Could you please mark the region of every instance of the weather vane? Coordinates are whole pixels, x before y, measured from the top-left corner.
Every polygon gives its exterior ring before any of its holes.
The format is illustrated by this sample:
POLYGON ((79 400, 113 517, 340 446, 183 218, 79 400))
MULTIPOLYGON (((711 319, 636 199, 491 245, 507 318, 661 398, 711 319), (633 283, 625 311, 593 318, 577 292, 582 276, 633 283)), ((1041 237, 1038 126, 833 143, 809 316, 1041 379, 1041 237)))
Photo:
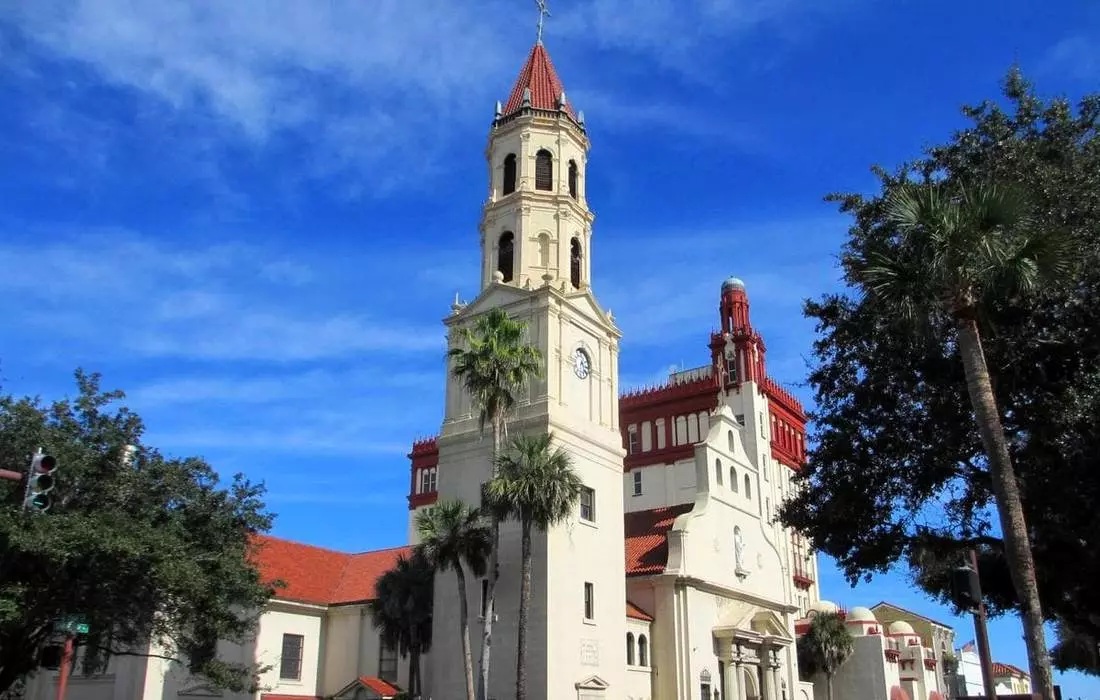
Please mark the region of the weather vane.
POLYGON ((539 15, 537 25, 537 43, 541 43, 544 23, 544 18, 550 16, 550 13, 546 4, 546 0, 535 0, 539 11, 539 15))

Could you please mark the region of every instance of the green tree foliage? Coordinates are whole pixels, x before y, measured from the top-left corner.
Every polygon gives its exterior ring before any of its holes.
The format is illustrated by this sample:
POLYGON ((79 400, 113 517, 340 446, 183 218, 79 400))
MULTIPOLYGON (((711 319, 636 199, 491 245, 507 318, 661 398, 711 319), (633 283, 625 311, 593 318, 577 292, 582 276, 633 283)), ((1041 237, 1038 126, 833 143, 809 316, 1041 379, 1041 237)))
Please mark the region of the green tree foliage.
MULTIPOLYGON (((1030 536, 1043 612, 1077 633, 1100 636, 1100 557, 1100 511, 1094 506, 1100 498, 1100 268, 1100 95, 1086 97, 1075 108, 1064 99, 1041 100, 1018 72, 1012 70, 1004 84, 1005 106, 987 102, 963 110, 970 123, 947 144, 929 149, 924 157, 891 173, 876 168, 882 192, 872 197, 844 193, 830 198, 855 219, 842 255, 858 260, 898 232, 889 204, 897 193, 933 180, 948 188, 978 181, 1017 193, 1027 205, 1033 233, 1070 235, 1078 263, 1070 285, 1037 288, 1027 296, 1011 294, 986 299, 979 328, 993 391, 1017 477, 1030 536)), ((978 547, 983 589, 994 612, 1020 609, 1002 543, 994 523, 993 484, 958 353, 957 322, 947 314, 930 317, 922 334, 899 328, 898 317, 881 314, 870 297, 841 293, 806 302, 806 314, 818 322, 810 381, 816 397, 812 451, 800 478, 808 487, 783 506, 780 519, 808 534, 816 548, 836 558, 851 581, 907 563, 928 592, 948 600, 947 569, 958 564, 967 548, 978 547)), ((858 270, 846 269, 849 284, 859 285, 858 270)))
POLYGON ((465 572, 467 568, 476 577, 484 576, 493 542, 491 530, 486 526, 479 511, 457 500, 440 501, 432 508, 417 514, 416 525, 420 540, 419 550, 436 571, 455 571, 459 602, 461 645, 464 663, 466 700, 475 700, 475 693, 468 616, 468 604, 465 572))
POLYGON ((828 700, 833 699, 833 678, 836 672, 853 652, 853 638, 844 620, 839 613, 818 613, 813 616, 809 630, 802 636, 798 638, 796 649, 800 672, 807 678, 819 672, 826 676, 828 700))
POLYGON ((160 644, 158 654, 172 659, 217 685, 232 690, 254 689, 259 669, 227 664, 214 656, 217 640, 248 642, 260 611, 272 593, 249 562, 252 535, 271 526, 260 497, 264 490, 238 475, 224 488, 210 466, 200 458, 169 459, 141 441, 144 426, 138 416, 126 409, 112 407, 124 394, 100 391, 99 376, 77 372, 77 398, 46 405, 33 398, 0 397, 0 466, 23 471, 37 447, 57 457, 59 465, 53 505, 47 513, 33 513, 21 508, 22 484, 0 481, 0 693, 38 665, 40 647, 49 640, 55 620, 68 616, 83 616, 91 627, 85 650, 93 666, 109 655, 146 655, 150 638, 160 644), (127 444, 136 448, 124 459, 127 444))
POLYGON ((375 584, 375 598, 367 603, 373 625, 379 632, 381 642, 409 659, 409 692, 414 698, 422 694, 420 666, 421 655, 430 650, 432 639, 432 623, 434 568, 421 549, 416 549, 411 557, 400 556, 392 569, 383 574, 375 584))
POLYGON ((517 639, 517 661, 516 700, 526 700, 526 640, 531 589, 532 565, 531 536, 533 527, 543 531, 567 519, 576 509, 583 486, 581 479, 574 469, 570 455, 562 447, 554 447, 552 435, 546 432, 540 435, 515 437, 507 449, 496 456, 496 475, 486 486, 486 502, 499 518, 511 518, 519 521, 521 528, 521 589, 517 639))
MULTIPOLYGON (((462 382, 479 414, 480 427, 483 431, 487 424, 492 429, 494 461, 507 433, 507 418, 517 402, 517 396, 542 369, 541 353, 526 341, 527 329, 524 322, 513 319, 502 309, 494 308, 473 323, 458 330, 460 345, 448 351, 452 374, 462 382)), ((499 523, 495 518, 491 524, 493 546, 490 556, 486 608, 479 665, 478 699, 487 700, 491 659, 492 631, 495 618, 495 589, 499 574, 498 554, 499 546, 499 523)))

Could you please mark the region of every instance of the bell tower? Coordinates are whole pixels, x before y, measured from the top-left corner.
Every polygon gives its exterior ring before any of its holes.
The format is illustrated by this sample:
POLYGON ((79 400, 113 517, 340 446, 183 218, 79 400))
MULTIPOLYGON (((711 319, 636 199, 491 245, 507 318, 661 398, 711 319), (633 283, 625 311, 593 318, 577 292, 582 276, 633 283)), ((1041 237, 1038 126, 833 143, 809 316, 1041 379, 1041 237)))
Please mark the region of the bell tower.
MULTIPOLYGON (((488 194, 480 220, 480 292, 469 304, 456 299, 446 320, 449 349, 463 347, 463 331, 495 308, 524 323, 528 342, 541 352, 544 371, 518 391, 507 425, 509 435, 548 433, 570 456, 584 487, 579 505, 565 523, 532 535, 531 606, 528 617, 527 687, 529 700, 553 700, 578 696, 602 700, 626 697, 623 463, 625 452, 618 423, 618 360, 621 335, 610 312, 601 307, 594 296, 591 277, 592 214, 587 205, 585 173, 589 141, 582 114, 574 109, 540 39, 530 51, 504 104, 497 102, 485 153, 488 165, 488 194)), ((478 407, 449 366, 443 422, 438 440, 438 497, 479 504, 482 485, 492 477, 491 440, 481 429, 478 407)), ((519 528, 511 520, 500 527, 500 569, 493 622, 489 697, 506 698, 515 688, 521 542, 519 528)), ((431 652, 427 689, 433 697, 456 697, 463 684, 463 656, 454 645, 439 645, 431 652)), ((454 640, 458 632, 458 595, 449 576, 437 577, 433 626, 436 640, 454 640)), ((484 583, 470 576, 466 587, 475 665, 485 620, 477 617, 484 583)))
POLYGON ((525 289, 537 288, 547 284, 565 293, 586 289, 590 284, 590 246, 593 215, 588 209, 585 193, 585 169, 589 144, 583 114, 574 110, 541 40, 532 49, 505 104, 497 103, 486 152, 489 169, 489 194, 481 217, 482 290, 495 281, 525 289))

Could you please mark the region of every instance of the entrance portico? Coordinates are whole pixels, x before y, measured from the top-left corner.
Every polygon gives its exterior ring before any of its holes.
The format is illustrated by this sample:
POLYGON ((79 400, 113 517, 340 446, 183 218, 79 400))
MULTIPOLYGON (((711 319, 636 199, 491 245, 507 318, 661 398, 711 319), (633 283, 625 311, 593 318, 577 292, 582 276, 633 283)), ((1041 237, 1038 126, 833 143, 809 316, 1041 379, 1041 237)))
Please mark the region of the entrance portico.
POLYGON ((784 667, 785 649, 795 641, 787 630, 782 618, 774 611, 749 606, 739 607, 736 620, 730 620, 712 630, 718 645, 719 658, 723 661, 722 697, 726 700, 789 700, 784 667))

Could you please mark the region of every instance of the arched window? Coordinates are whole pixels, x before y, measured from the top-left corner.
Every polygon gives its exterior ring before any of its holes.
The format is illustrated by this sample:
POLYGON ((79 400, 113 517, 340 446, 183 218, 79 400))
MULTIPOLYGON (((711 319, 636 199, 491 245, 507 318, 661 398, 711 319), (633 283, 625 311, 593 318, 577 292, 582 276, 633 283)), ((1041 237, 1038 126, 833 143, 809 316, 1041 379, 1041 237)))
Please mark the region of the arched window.
POLYGON ((573 288, 580 289, 581 283, 582 252, 580 240, 575 237, 571 240, 570 253, 570 277, 573 288))
POLYGON ((535 190, 553 191, 553 156, 549 151, 542 149, 537 152, 536 156, 535 179, 535 190))
POLYGON ((723 472, 722 465, 720 459, 716 459, 715 463, 716 471, 716 476, 718 485, 723 485, 723 472))
POLYGON ((734 435, 732 430, 730 430, 727 435, 728 441, 728 447, 730 454, 734 453, 735 450, 734 435))
POLYGON ((568 167, 568 187, 570 196, 575 199, 578 199, 578 170, 576 162, 570 159, 568 167))
POLYGON ((731 487, 734 493, 738 493, 739 488, 737 472, 734 466, 730 466, 730 481, 731 487))
POLYGON ((550 259, 550 238, 548 234, 544 233, 540 233, 538 237, 538 254, 539 266, 545 268, 549 267, 550 259))
POLYGON ((744 479, 745 493, 746 497, 751 500, 752 498, 752 489, 750 477, 747 473, 744 479))
POLYGON ((503 177, 503 182, 502 193, 505 195, 513 193, 516 189, 517 171, 517 162, 515 154, 509 154, 504 158, 503 177))
POLYGON ((648 641, 645 635, 639 635, 638 642, 638 647, 639 665, 645 667, 649 665, 648 641))
POLYGON ((508 282, 512 281, 513 277, 514 263, 514 233, 507 231, 500 236, 498 244, 498 262, 497 269, 503 274, 503 281, 508 282))
POLYGON ((635 642, 633 633, 628 632, 626 637, 627 651, 627 664, 631 666, 635 665, 635 642))

